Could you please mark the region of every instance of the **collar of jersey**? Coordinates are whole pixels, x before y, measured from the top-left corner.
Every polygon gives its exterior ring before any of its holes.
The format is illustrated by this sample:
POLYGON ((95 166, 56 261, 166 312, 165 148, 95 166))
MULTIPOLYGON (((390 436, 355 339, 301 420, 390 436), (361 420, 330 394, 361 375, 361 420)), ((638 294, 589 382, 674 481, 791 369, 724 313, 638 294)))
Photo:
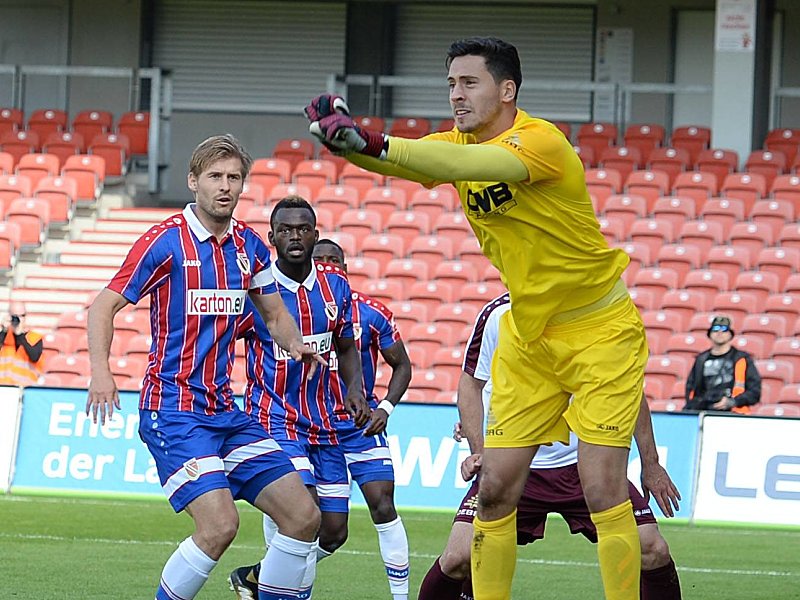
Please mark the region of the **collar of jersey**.
POLYGON ((271 263, 271 270, 276 281, 282 286, 288 289, 293 293, 297 293, 301 285, 309 291, 312 291, 316 282, 316 264, 312 263, 312 268, 306 279, 302 283, 299 283, 285 275, 277 266, 277 260, 271 263))
MULTIPOLYGON (((204 242, 213 236, 213 234, 207 230, 199 220, 195 213, 194 207, 196 207, 196 203, 188 203, 183 210, 184 219, 185 217, 187 224, 192 232, 198 239, 199 241, 204 242)), ((226 236, 232 234, 234 226, 233 220, 231 218, 226 236)))

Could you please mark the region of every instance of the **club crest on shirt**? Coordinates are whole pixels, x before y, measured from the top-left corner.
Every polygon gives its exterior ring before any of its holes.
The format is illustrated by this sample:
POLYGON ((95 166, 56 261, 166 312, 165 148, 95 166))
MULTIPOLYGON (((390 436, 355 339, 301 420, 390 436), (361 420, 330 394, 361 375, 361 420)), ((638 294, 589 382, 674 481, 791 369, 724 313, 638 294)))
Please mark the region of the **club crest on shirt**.
POLYGON ((363 329, 360 323, 354 323, 353 326, 354 335, 354 339, 358 340, 362 337, 363 329))
POLYGON ((336 302, 325 302, 325 312, 328 319, 332 321, 336 320, 338 313, 338 307, 336 302))
POLYGON ((192 458, 184 463, 183 466, 185 472, 187 476, 190 481, 195 481, 199 478, 200 474, 200 466, 196 458, 192 458))
POLYGON ((249 258, 246 253, 240 253, 242 252, 238 253, 236 259, 237 265, 243 275, 250 275, 250 263, 249 258))

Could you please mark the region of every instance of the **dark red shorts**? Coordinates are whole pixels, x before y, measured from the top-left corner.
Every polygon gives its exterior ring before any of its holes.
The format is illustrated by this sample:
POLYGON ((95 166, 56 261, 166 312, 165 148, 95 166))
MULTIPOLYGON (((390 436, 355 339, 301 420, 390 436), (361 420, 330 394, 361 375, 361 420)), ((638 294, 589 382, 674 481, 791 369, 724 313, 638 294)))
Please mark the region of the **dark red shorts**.
MULTIPOLYGON (((573 534, 582 534, 592 542, 597 542, 596 529, 592 521, 583 495, 576 463, 564 467, 531 471, 518 504, 517 521, 517 536, 519 545, 527 544, 544 537, 546 520, 549 513, 556 513, 562 515, 573 534)), ((634 485, 629 482, 629 491, 637 526, 656 522, 652 510, 634 485)), ((462 501, 454 521, 472 523, 477 513, 478 482, 476 478, 462 501)))

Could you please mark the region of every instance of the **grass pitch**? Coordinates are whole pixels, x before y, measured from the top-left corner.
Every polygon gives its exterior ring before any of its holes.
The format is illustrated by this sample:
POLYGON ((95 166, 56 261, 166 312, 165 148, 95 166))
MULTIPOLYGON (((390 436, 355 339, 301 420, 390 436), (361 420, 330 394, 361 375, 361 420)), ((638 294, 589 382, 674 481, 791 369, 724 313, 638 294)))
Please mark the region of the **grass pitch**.
MULTIPOLYGON (((50 599, 69 600, 153 598, 163 564, 179 542, 191 532, 191 520, 185 515, 175 515, 165 501, 112 500, 31 496, 0 496, 0 599, 50 599)), ((697 526, 661 521, 661 528, 677 562, 685 600, 800 600, 800 530, 697 526)), ((581 537, 571 536, 562 520, 551 519, 546 540, 520 549, 513 596, 514 600, 599 600, 603 599, 595 548, 581 537)), ((350 539, 338 553, 319 564, 314 600, 391 600, 378 548, 376 533, 365 510, 355 509, 350 519, 350 539)), ((438 512, 400 511, 408 532, 411 549, 411 598, 415 598, 421 579, 446 542, 452 514, 438 512)), ((241 531, 197 598, 202 599, 233 599, 225 578, 234 567, 255 562, 263 553, 260 512, 240 504, 241 531)))

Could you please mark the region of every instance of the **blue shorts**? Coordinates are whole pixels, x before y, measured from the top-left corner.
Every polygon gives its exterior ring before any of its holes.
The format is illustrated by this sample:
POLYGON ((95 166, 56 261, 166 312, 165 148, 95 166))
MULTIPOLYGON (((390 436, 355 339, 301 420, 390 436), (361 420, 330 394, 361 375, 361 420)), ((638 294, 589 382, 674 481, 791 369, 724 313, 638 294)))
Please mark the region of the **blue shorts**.
POLYGON ((347 513, 349 509, 349 483, 347 475, 347 468, 342 450, 336 445, 313 445, 304 440, 279 440, 279 444, 288 455, 296 470, 300 473, 303 483, 307 486, 316 488, 319 499, 320 510, 324 512, 338 512, 347 513))
POLYGON ((373 436, 364 437, 363 429, 349 428, 336 431, 343 449, 347 467, 356 483, 360 486, 373 481, 395 481, 393 465, 385 433, 373 436))
POLYGON ((140 410, 139 433, 154 459, 163 489, 175 511, 180 512, 193 500, 212 490, 228 488, 235 499, 243 499, 253 504, 259 493, 269 484, 295 470, 289 458, 276 441, 270 438, 258 422, 239 409, 224 413, 209 415, 180 411, 154 411, 140 410))

